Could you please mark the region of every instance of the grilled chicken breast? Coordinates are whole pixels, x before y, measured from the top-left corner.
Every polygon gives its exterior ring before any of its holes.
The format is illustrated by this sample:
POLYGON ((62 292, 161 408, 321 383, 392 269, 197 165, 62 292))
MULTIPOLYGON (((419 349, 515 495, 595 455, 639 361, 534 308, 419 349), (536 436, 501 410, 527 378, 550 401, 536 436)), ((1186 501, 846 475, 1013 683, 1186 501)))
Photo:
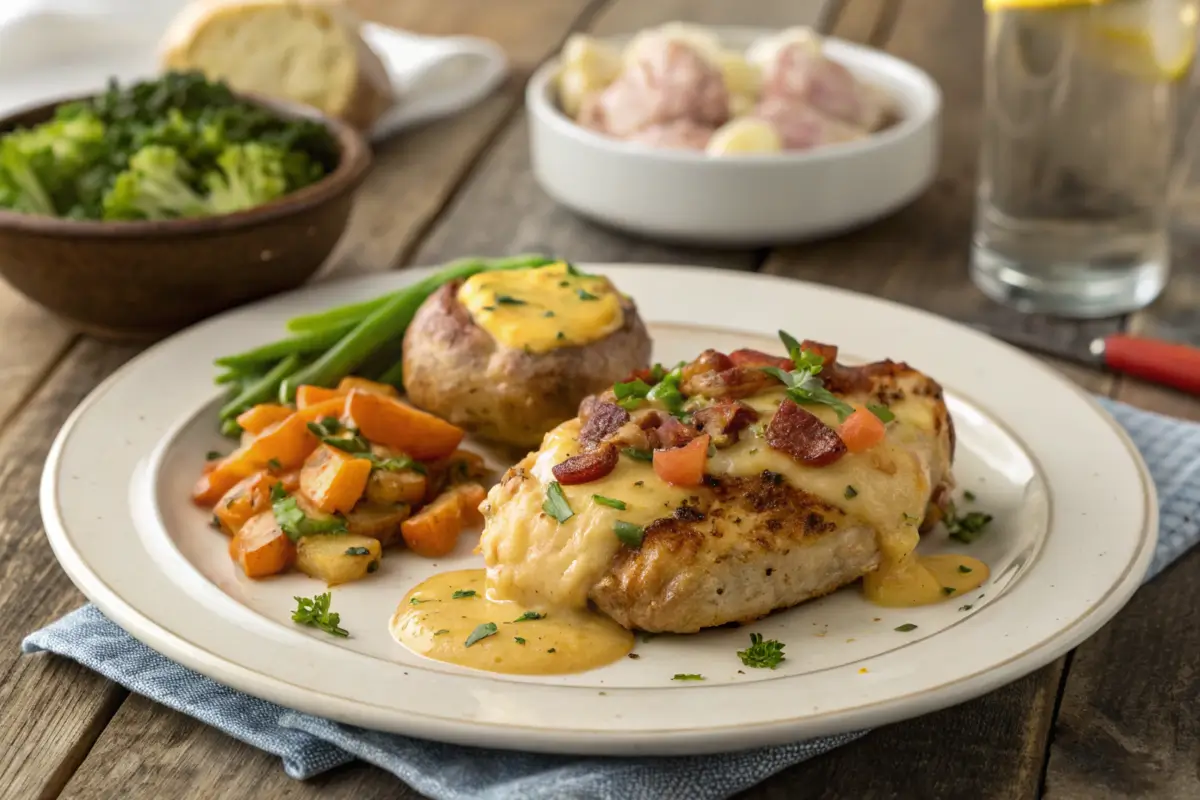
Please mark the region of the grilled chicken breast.
POLYGON ((548 433, 540 449, 509 470, 484 503, 486 522, 481 541, 492 592, 536 608, 582 607, 590 603, 629 629, 683 633, 758 618, 834 590, 867 575, 884 583, 902 572, 919 539, 919 529, 936 521, 952 487, 953 427, 938 383, 906 365, 888 361, 860 366, 838 365, 836 347, 804 342, 801 371, 792 360, 752 351, 723 354, 710 351, 666 376, 644 371, 632 381, 584 402, 579 416, 548 433), (838 417, 858 410, 890 421, 869 447, 847 435, 838 417), (637 398, 656 377, 661 379, 647 398, 637 398), (781 381, 800 378, 799 391, 781 381))

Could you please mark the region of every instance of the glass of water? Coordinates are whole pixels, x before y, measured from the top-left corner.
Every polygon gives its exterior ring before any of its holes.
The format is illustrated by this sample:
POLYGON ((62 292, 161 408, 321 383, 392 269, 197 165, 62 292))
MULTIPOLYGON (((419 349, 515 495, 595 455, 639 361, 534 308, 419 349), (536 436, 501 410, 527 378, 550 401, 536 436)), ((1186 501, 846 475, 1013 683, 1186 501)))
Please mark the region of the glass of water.
POLYGON ((1157 298, 1169 275, 1168 198, 1174 152, 1175 106, 1193 61, 1199 0, 986 0, 988 15, 981 159, 971 263, 972 279, 989 297, 1022 310, 1080 318, 1111 316, 1141 308, 1157 298))

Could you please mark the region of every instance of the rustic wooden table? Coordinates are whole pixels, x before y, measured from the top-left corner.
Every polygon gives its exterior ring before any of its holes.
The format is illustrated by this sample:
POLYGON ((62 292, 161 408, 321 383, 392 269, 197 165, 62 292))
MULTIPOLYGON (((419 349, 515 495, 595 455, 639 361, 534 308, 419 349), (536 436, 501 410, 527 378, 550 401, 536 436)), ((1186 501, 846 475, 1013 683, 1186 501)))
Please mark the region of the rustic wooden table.
MULTIPOLYGON (((986 301, 969 283, 966 268, 980 109, 982 18, 979 0, 848 0, 829 4, 825 20, 834 34, 886 49, 932 72, 945 94, 944 152, 938 181, 913 206, 865 230, 818 244, 767 251, 712 251, 660 246, 596 228, 559 209, 536 187, 530 173, 520 95, 522 80, 573 31, 614 32, 680 18, 712 23, 795 25, 801 2, 785 0, 450 0, 422 3, 356 0, 368 17, 432 34, 471 33, 498 39, 509 51, 518 70, 505 89, 458 118, 430 126, 379 147, 377 166, 363 190, 350 233, 328 271, 339 276, 477 254, 547 251, 581 260, 672 262, 773 273, 884 296, 948 316, 1038 337, 1063 351, 1101 332, 1169 330, 1194 314, 1200 298, 1200 273, 1182 257, 1173 284, 1155 309, 1126 318, 1082 324, 1019 317, 986 301)), ((64 659, 18 656, 20 638, 84 602, 57 565, 41 531, 36 490, 51 439, 72 408, 100 381, 139 350, 85 339, 0 285, 0 474, 0 797, 191 798, 240 797, 414 798, 419 796, 381 770, 358 763, 302 784, 286 778, 277 760, 178 713, 165 709, 64 659)), ((1195 669, 1200 647, 1200 551, 1192 553, 1139 593, 1115 620, 1073 653, 1016 683, 964 705, 877 731, 852 745, 785 771, 744 795, 749 798, 1067 798, 1200 798, 1200 670, 1195 669)), ((1054 365, 1091 390, 1168 414, 1200 419, 1200 401, 1055 360, 1054 365)))

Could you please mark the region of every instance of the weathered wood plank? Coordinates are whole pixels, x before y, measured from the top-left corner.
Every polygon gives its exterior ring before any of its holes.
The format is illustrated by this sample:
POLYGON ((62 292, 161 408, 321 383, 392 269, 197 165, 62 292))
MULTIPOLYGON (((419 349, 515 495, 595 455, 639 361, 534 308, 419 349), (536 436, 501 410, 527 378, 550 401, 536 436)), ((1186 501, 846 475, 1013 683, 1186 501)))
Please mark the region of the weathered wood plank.
POLYGON ((557 48, 577 19, 599 0, 525 0, 521 13, 513 13, 511 7, 485 0, 462 0, 440 3, 397 3, 386 0, 355 0, 354 5, 365 18, 428 35, 479 35, 502 44, 511 59, 513 78, 488 98, 465 113, 405 132, 376 146, 374 167, 361 189, 345 238, 321 274, 341 276, 388 269, 407 251, 436 216, 520 101, 521 87, 531 68, 557 48))
MULTIPOLYGON (((575 260, 664 262, 751 269, 761 261, 761 250, 716 251, 663 245, 637 239, 597 226, 560 207, 538 187, 530 170, 527 122, 523 116, 513 121, 433 229, 429 239, 415 254, 416 262, 433 263, 474 254, 501 254, 531 251, 546 252, 575 260)), ((822 4, 814 0, 757 0, 738 4, 714 0, 617 0, 598 13, 589 31, 598 35, 625 33, 676 20, 714 25, 723 24, 783 26, 815 23, 822 4)))
POLYGON ((42 465, 57 430, 77 403, 100 381, 133 354, 134 350, 85 342, 68 354, 61 367, 43 384, 0 436, 0 535, 0 618, 6 622, 0 625, 0 754, 0 798, 52 797, 80 761, 125 693, 120 688, 74 663, 46 657, 20 657, 18 647, 22 636, 83 603, 83 598, 60 569, 42 533, 37 493, 42 465))
POLYGON ((421 797, 391 775, 360 762, 304 782, 293 781, 284 774, 280 760, 138 695, 131 695, 113 718, 106 732, 62 791, 61 798, 108 800, 119 786, 122 797, 133 798, 243 798, 247 797, 337 800, 414 800, 421 797))
POLYGON ((895 24, 886 50, 927 70, 939 84, 944 95, 942 156, 939 174, 930 189, 909 207, 864 229, 821 242, 782 249, 773 254, 764 267, 765 271, 888 297, 964 321, 982 322, 994 330, 1014 329, 1038 332, 1064 356, 1075 346, 1120 328, 1119 318, 1079 324, 1046 318, 1029 318, 991 302, 970 283, 967 268, 982 109, 982 35, 984 23, 981 3, 971 2, 906 3, 895 24))
POLYGON ((20 295, 0 280, 0 335, 4 344, 0 347, 0 424, 10 418, 34 389, 38 382, 61 356, 73 340, 74 334, 68 326, 20 295))

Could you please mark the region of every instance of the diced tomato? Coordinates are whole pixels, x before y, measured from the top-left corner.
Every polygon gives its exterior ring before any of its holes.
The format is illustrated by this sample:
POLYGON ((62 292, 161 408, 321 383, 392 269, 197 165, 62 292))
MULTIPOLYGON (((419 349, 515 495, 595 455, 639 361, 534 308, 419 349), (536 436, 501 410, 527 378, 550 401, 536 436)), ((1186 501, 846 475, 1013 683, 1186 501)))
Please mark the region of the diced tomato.
POLYGON ((865 408, 859 408, 842 422, 837 431, 839 436, 845 444, 848 451, 855 453, 866 451, 883 441, 886 435, 886 429, 884 423, 873 413, 865 408))
POLYGON ((789 358, 771 355, 754 349, 739 349, 730 353, 729 358, 735 366, 746 367, 774 366, 789 371, 795 367, 789 358))
POLYGON ((702 434, 683 446, 665 450, 656 450, 653 455, 653 467, 658 477, 671 484, 681 486, 694 486, 702 483, 707 460, 710 438, 709 434, 702 434))

